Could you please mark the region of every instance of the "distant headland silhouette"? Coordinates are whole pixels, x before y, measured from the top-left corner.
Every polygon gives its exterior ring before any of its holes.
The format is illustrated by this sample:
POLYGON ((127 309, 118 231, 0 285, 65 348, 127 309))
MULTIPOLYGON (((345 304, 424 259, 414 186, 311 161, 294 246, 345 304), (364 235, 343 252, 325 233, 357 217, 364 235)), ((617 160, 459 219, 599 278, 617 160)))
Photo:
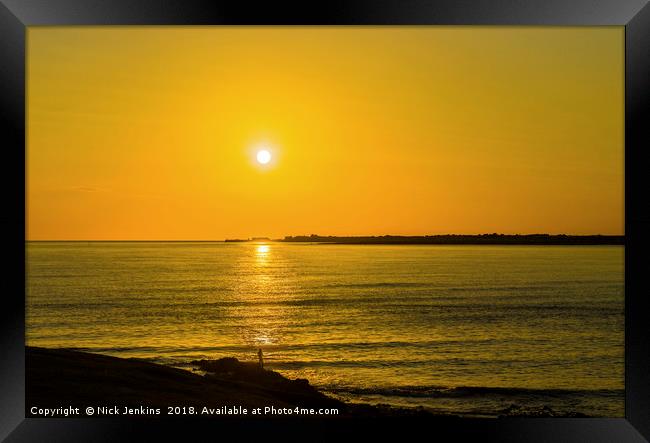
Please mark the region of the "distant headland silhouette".
POLYGON ((393 235, 375 236, 322 236, 314 234, 307 236, 287 236, 278 241, 287 242, 309 242, 339 244, 432 244, 503 245, 625 245, 625 239, 624 235, 572 235, 560 234, 556 235, 548 234, 516 234, 512 235, 506 234, 490 233, 492 234, 467 235, 457 234, 414 236, 397 236, 393 235))

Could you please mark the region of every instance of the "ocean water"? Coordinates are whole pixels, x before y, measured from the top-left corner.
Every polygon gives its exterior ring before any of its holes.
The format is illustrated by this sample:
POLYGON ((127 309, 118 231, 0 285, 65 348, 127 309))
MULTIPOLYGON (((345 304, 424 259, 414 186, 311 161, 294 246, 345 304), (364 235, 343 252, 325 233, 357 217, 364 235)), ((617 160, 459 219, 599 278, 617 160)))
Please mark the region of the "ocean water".
POLYGON ((593 416, 620 417, 624 415, 624 249, 620 246, 533 246, 341 245, 266 243, 115 242, 27 242, 26 332, 28 345, 71 348, 123 357, 134 357, 185 368, 192 359, 234 356, 242 360, 255 360, 258 347, 263 349, 266 366, 292 378, 305 378, 329 394, 353 402, 383 403, 398 406, 420 406, 438 412, 491 417, 512 406, 533 410, 546 406, 559 413, 578 412, 593 416))

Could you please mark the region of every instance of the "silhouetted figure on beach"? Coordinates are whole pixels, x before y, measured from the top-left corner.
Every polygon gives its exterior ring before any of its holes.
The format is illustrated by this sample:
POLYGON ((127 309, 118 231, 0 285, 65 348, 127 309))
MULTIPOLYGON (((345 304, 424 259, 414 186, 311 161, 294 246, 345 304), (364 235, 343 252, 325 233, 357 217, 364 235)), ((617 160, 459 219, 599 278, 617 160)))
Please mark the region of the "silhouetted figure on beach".
POLYGON ((263 353, 261 348, 259 348, 257 353, 258 357, 259 365, 260 369, 264 369, 263 353))

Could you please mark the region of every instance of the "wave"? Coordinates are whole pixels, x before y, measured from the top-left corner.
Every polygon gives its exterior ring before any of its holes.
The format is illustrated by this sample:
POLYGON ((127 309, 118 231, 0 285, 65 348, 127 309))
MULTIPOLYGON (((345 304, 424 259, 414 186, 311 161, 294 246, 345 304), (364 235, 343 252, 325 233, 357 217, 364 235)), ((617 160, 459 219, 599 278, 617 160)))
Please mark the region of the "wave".
MULTIPOLYGON (((414 341, 370 341, 348 342, 309 343, 301 344, 266 344, 262 346, 272 359, 274 353, 281 352, 287 357, 293 352, 323 353, 329 351, 336 351, 338 356, 347 352, 369 350, 383 356, 392 355, 392 350, 387 353, 384 350, 425 349, 452 347, 475 345, 487 346, 505 344, 513 340, 518 343, 530 345, 545 342, 544 338, 481 338, 449 339, 414 341)), ((150 345, 130 346, 102 346, 74 347, 75 350, 98 353, 107 352, 131 352, 154 353, 153 357, 168 355, 195 355, 195 353, 209 353, 256 352, 260 345, 251 343, 245 344, 198 346, 154 346, 150 345)), ((278 365, 303 366, 308 366, 316 363, 332 365, 348 364, 365 365, 375 365, 414 364, 431 363, 430 359, 409 361, 402 358, 395 360, 383 358, 379 360, 366 360, 300 361, 293 359, 277 362, 278 365)), ((446 355, 445 361, 464 361, 468 359, 450 355, 446 355)), ((541 362, 536 356, 534 360, 526 359, 508 359, 508 361, 541 362)), ((607 353, 599 353, 590 356, 594 358, 603 358, 607 353)), ((497 362, 503 359, 493 358, 484 362, 497 362)))
MULTIPOLYGON (((491 338, 475 338, 477 339, 420 341, 416 342, 402 341, 334 342, 324 343, 264 345, 264 349, 268 352, 287 351, 302 351, 309 349, 316 351, 351 349, 412 348, 420 348, 427 349, 431 347, 436 347, 477 343, 485 344, 492 343, 497 343, 502 340, 491 338)), ((93 347, 75 347, 74 350, 99 353, 104 352, 138 352, 181 353, 190 354, 196 352, 208 353, 213 352, 239 352, 256 351, 259 346, 254 344, 244 344, 240 345, 206 346, 179 347, 175 346, 121 346, 111 347, 107 346, 93 347)), ((309 365, 312 361, 299 362, 292 360, 285 363, 292 364, 309 365)), ((340 360, 331 363, 340 363, 340 360)), ((523 340, 528 342, 533 340, 523 340)))
POLYGON ((565 397, 588 396, 624 398, 624 389, 540 389, 505 387, 486 387, 464 386, 454 387, 432 386, 410 386, 388 387, 345 387, 326 385, 319 387, 326 391, 337 394, 362 395, 376 395, 390 397, 435 398, 463 398, 492 396, 525 398, 538 397, 565 397))
POLYGON ((405 282, 374 282, 372 283, 335 283, 313 286, 313 288, 373 288, 394 287, 398 288, 407 287, 425 287, 432 288, 432 285, 429 283, 405 282))

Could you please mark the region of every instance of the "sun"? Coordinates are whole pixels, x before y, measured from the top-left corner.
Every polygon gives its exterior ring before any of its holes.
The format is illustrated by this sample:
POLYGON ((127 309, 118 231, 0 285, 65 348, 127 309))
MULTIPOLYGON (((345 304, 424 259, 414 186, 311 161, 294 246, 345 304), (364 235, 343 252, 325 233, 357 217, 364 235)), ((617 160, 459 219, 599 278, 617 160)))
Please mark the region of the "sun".
POLYGON ((268 150, 264 149, 257 151, 256 158, 258 163, 263 165, 269 163, 271 159, 271 154, 268 150))

